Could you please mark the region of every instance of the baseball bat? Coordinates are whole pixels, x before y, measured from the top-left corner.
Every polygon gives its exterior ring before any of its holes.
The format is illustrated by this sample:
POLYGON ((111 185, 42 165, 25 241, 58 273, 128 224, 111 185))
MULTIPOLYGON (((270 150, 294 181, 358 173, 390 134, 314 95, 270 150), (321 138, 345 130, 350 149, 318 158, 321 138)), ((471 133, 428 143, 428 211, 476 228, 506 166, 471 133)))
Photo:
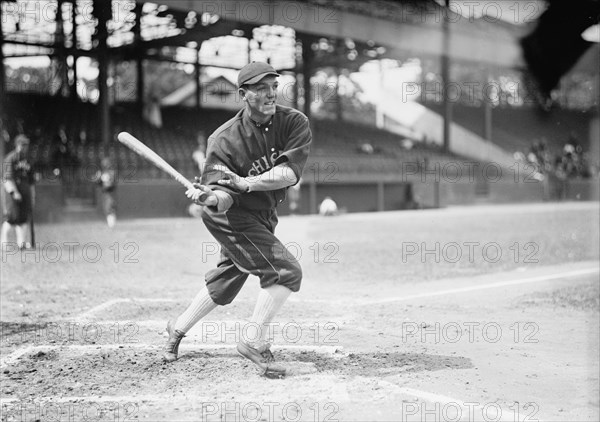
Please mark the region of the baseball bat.
POLYGON ((30 222, 29 220, 30 235, 32 248, 36 248, 35 238, 34 215, 33 208, 30 213, 30 222))
MULTIPOLYGON (((117 138, 120 142, 128 147, 138 154, 146 159, 168 174, 188 189, 195 189, 191 181, 190 181, 182 175, 150 148, 139 140, 127 132, 122 132, 118 134, 117 138)), ((208 195, 204 193, 199 196, 199 201, 204 201, 208 195)))

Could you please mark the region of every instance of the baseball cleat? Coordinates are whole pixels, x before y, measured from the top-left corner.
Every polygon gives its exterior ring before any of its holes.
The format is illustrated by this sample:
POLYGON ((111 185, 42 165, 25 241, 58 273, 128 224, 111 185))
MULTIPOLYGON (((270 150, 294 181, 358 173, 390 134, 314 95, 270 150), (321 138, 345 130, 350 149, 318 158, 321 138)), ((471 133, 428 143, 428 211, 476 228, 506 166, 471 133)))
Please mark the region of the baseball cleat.
POLYGON ((239 342, 237 345, 237 350, 239 354, 253 362, 260 370, 265 377, 270 378, 277 379, 285 377, 286 373, 286 369, 282 367, 272 363, 274 359, 268 344, 264 347, 261 347, 262 351, 251 346, 244 342, 239 342))
POLYGON ((173 328, 174 324, 172 320, 169 320, 166 328, 169 338, 164 348, 163 360, 167 362, 172 362, 178 359, 178 348, 182 338, 186 336, 180 331, 173 328))

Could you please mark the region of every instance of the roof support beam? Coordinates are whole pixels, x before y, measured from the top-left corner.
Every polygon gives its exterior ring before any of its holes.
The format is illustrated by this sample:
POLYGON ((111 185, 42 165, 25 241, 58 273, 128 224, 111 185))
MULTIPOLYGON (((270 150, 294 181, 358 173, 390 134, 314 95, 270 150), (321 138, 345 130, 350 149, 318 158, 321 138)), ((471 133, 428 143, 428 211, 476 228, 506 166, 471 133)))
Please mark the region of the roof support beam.
MULTIPOLYGON (((403 4, 401 22, 384 19, 379 19, 349 11, 334 9, 302 2, 263 1, 253 2, 226 0, 217 2, 206 0, 165 0, 161 2, 170 8, 181 10, 192 10, 200 14, 205 13, 218 14, 223 20, 241 22, 256 25, 281 25, 309 35, 337 38, 347 37, 357 41, 367 42, 372 41, 389 49, 387 56, 394 57, 394 52, 413 52, 422 55, 440 56, 443 43, 443 18, 449 12, 445 9, 432 10, 432 14, 420 17, 425 23, 417 22, 416 12, 411 4, 403 4)), ((472 61, 506 67, 513 67, 522 65, 521 53, 515 36, 508 36, 504 39, 494 39, 478 36, 482 31, 469 25, 461 25, 454 33, 447 54, 454 60, 472 61)))

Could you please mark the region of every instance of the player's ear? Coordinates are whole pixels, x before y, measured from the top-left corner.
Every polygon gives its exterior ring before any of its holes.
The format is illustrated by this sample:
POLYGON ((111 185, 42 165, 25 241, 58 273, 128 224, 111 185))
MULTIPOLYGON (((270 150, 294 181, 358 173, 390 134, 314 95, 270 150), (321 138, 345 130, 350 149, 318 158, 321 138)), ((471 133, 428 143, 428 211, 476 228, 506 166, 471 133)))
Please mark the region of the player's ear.
POLYGON ((246 95, 247 90, 244 86, 240 87, 238 91, 240 96, 243 102, 247 100, 246 95))

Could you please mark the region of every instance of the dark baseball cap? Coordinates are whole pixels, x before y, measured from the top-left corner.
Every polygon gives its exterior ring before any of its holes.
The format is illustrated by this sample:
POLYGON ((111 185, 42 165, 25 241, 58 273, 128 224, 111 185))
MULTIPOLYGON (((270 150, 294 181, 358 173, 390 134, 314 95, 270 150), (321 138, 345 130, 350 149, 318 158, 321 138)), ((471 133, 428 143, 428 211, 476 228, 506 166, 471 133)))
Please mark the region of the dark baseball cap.
POLYGON ((19 136, 18 134, 14 141, 15 143, 15 145, 22 145, 26 144, 28 145, 30 144, 30 140, 26 135, 20 134, 19 136))
POLYGON ((251 62, 245 66, 241 69, 238 75, 238 87, 247 84, 253 84, 258 82, 264 77, 270 75, 276 76, 280 76, 272 66, 264 62, 251 62))

